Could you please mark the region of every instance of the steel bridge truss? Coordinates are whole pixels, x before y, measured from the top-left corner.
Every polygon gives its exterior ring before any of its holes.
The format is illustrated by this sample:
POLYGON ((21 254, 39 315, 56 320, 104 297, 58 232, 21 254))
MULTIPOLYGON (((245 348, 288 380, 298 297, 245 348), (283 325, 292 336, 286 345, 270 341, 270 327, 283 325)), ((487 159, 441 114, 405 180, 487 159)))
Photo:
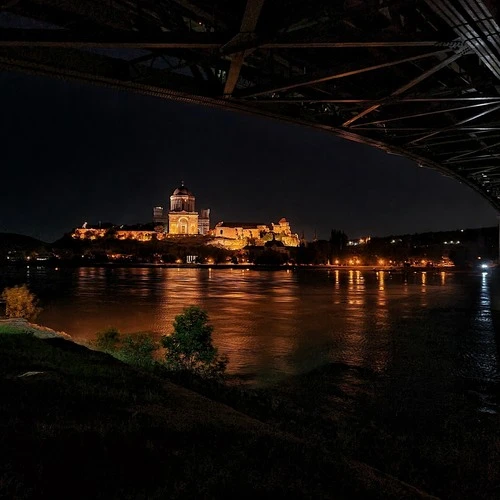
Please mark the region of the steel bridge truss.
POLYGON ((0 68, 82 81, 185 102, 192 102, 260 115, 314 127, 409 158, 470 185, 500 210, 500 13, 494 0, 320 0, 313 2, 293 0, 0 0, 0 68))

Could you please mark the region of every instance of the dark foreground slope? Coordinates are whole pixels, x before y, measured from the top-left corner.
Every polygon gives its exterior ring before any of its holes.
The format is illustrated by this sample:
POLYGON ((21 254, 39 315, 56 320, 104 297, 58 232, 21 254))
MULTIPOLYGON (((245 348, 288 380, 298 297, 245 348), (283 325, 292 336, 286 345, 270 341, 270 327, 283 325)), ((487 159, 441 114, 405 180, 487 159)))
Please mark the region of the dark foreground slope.
POLYGON ((108 356, 61 339, 42 340, 25 335, 0 335, 0 498, 219 498, 229 496, 248 497, 263 496, 314 498, 422 498, 426 496, 413 488, 363 465, 350 463, 305 438, 298 437, 158 377, 140 373, 108 356))

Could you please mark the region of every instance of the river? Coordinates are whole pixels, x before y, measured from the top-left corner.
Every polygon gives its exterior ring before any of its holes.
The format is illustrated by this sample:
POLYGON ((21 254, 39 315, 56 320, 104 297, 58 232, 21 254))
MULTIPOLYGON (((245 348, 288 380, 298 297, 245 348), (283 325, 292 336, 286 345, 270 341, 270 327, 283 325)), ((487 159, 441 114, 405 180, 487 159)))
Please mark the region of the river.
POLYGON ((468 273, 455 271, 399 272, 364 270, 306 269, 271 271, 241 268, 234 269, 85 267, 84 268, 29 267, 0 269, 0 288, 25 283, 40 297, 44 310, 36 322, 71 334, 79 343, 93 340, 97 331, 113 326, 125 333, 151 331, 158 337, 171 331, 173 318, 187 306, 195 303, 206 309, 214 327, 213 342, 229 359, 230 381, 264 389, 289 417, 286 424, 317 438, 353 457, 444 498, 498 498, 499 477, 498 464, 500 417, 500 271, 468 273))
POLYGON ((25 268, 3 268, 0 280, 0 288, 25 282, 40 298, 44 309, 38 319, 39 323, 68 333, 79 341, 92 340, 98 331, 113 326, 125 333, 151 331, 158 335, 171 332, 173 319, 186 306, 196 304, 206 309, 214 328, 214 342, 221 352, 229 355, 229 372, 257 382, 268 382, 306 371, 330 362, 366 368, 378 373, 391 373, 395 378, 399 371, 415 370, 422 374, 439 368, 446 376, 495 385, 500 383, 498 336, 494 335, 496 311, 500 311, 500 289, 496 275, 491 273, 465 273, 445 271, 405 272, 317 269, 262 271, 252 269, 142 268, 110 268, 102 267, 58 268, 29 266, 25 268))

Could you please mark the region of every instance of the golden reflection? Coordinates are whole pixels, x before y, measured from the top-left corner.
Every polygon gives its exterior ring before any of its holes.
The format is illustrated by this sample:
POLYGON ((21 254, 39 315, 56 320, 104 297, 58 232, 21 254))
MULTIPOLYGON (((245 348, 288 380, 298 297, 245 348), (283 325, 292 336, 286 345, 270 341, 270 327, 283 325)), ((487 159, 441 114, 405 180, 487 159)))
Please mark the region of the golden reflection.
POLYGON ((357 270, 355 273, 356 277, 355 278, 356 284, 358 288, 364 288, 364 278, 361 273, 361 271, 357 270))
POLYGON ((155 310, 155 321, 156 329, 162 333, 167 333, 171 331, 171 326, 176 315, 180 314, 183 308, 192 305, 197 305, 203 307, 203 296, 204 287, 200 286, 203 274, 203 270, 198 269, 176 268, 163 269, 162 282, 162 296, 156 312, 155 310))
POLYGON ((421 273, 421 289, 420 300, 420 304, 422 308, 426 308, 428 306, 427 293, 427 274, 425 271, 421 273))
POLYGON ((377 273, 379 282, 379 290, 381 290, 383 291, 385 287, 385 275, 384 271, 381 271, 377 273))
POLYGON ((314 368, 322 360, 344 362, 351 365, 366 366, 382 369, 387 361, 390 325, 401 318, 412 317, 413 311, 425 307, 434 290, 430 274, 428 287, 426 274, 403 274, 380 271, 376 274, 357 270, 337 269, 331 271, 332 279, 325 280, 319 272, 264 272, 251 269, 139 268, 111 269, 81 268, 70 271, 75 284, 57 306, 44 312, 43 324, 74 334, 76 338, 93 338, 96 332, 112 325, 124 333, 152 330, 158 336, 171 332, 173 319, 188 305, 199 305, 207 311, 214 330, 213 337, 215 346, 230 359, 229 371, 253 378, 263 376, 272 377, 298 369, 308 363, 314 368))
POLYGON ((341 295, 340 278, 340 274, 339 270, 335 270, 334 273, 334 278, 335 282, 334 287, 334 296, 335 296, 334 300, 334 304, 337 305, 341 303, 341 295))
MULTIPOLYGON (((293 328, 290 328, 290 320, 296 316, 300 301, 296 279, 293 273, 282 273, 278 271, 274 273, 250 273, 245 275, 243 283, 237 285, 241 301, 228 301, 222 310, 224 317, 214 317, 214 322, 219 318, 218 332, 214 339, 218 341, 218 345, 221 351, 228 354, 230 361, 229 370, 241 372, 248 364, 249 348, 255 364, 260 368, 273 365, 277 369, 283 372, 289 372, 288 360, 297 349, 296 343, 302 338, 296 335, 293 328), (256 327, 263 332, 258 343, 248 339, 245 329, 241 331, 241 323, 248 325, 248 329, 256 327), (223 319, 232 318, 236 321, 235 325, 223 319), (239 333, 234 332, 237 324, 239 333), (272 329, 268 330, 271 323, 272 329)), ((233 294, 233 299, 238 297, 233 294)))
POLYGON ((290 371, 289 360, 297 349, 296 342, 301 338, 291 325, 295 324, 293 320, 298 313, 301 295, 297 288, 297 281, 295 273, 277 272, 260 272, 244 269, 237 273, 232 269, 203 270, 182 268, 173 275, 170 269, 166 269, 166 275, 163 282, 163 296, 156 320, 156 324, 171 326, 175 317, 185 307, 192 304, 200 306, 207 310, 210 320, 214 327, 213 340, 219 351, 229 357, 229 373, 262 373, 268 367, 273 366, 273 370, 284 372, 290 371), (257 338, 252 332, 258 332, 257 338))
POLYGON ((388 332, 388 317, 389 313, 384 289, 377 289, 376 302, 373 303, 374 295, 370 288, 366 288, 365 283, 369 283, 361 271, 351 272, 349 274, 348 286, 342 290, 346 297, 344 309, 339 313, 343 316, 340 323, 342 335, 337 338, 336 353, 337 359, 347 363, 362 366, 367 364, 381 370, 386 366, 388 359, 386 350, 377 347, 388 332))
POLYGON ((446 274, 443 270, 440 274, 441 280, 441 285, 445 285, 446 283, 446 274))
MULTIPOLYGON (((377 306, 375 309, 375 314, 376 334, 379 338, 388 335, 390 324, 388 303, 387 298, 387 293, 385 284, 386 274, 383 270, 378 273, 379 280, 379 284, 377 296, 377 306)), ((377 369, 382 370, 386 367, 388 360, 388 353, 384 350, 373 350, 373 361, 377 368, 377 369)))

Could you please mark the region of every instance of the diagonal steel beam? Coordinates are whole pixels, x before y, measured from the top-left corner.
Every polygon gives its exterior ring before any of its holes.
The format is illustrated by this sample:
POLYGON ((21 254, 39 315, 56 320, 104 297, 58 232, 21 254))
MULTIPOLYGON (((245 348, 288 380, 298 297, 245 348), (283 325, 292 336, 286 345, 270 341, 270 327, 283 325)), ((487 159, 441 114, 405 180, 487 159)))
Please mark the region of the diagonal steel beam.
POLYGON ((500 154, 494 154, 490 155, 485 155, 477 157, 458 160, 445 160, 444 162, 446 163, 459 164, 475 162, 496 160, 500 159, 500 154))
MULTIPOLYGON (((374 99, 339 99, 321 98, 297 97, 295 98, 276 98, 252 99, 252 103, 267 104, 283 104, 306 103, 322 103, 355 104, 372 103, 374 99)), ((388 104, 420 103, 433 102, 478 102, 495 101, 500 102, 500 97, 465 97, 443 98, 435 98, 429 97, 427 98, 408 98, 392 99, 388 104)))
MULTIPOLYGON (((498 133, 496 134, 487 136, 487 137, 481 136, 483 137, 471 137, 468 135, 465 137, 461 135, 456 138, 451 138, 447 140, 443 140, 435 142, 430 143, 420 144, 413 145, 413 148, 430 148, 437 147, 450 144, 456 144, 465 142, 469 142, 476 141, 476 142, 490 139, 496 139, 500 137, 498 133)), ((477 131, 473 134, 476 135, 477 131)))
POLYGON ((247 91, 239 93, 237 97, 245 98, 258 96, 271 93, 285 91, 304 86, 308 86, 333 80, 352 76, 363 73, 386 68, 408 62, 411 62, 439 55, 449 53, 450 49, 443 49, 441 50, 429 52, 415 56, 409 57, 375 65, 350 70, 332 74, 310 76, 298 79, 296 81, 285 83, 281 85, 270 85, 260 89, 256 87, 251 88, 247 91))
POLYGON ((491 105, 491 102, 484 102, 486 103, 473 104, 465 106, 456 107, 419 113, 381 120, 370 122, 364 122, 360 125, 354 125, 353 129, 362 126, 373 125, 386 123, 408 119, 440 114, 443 114, 449 112, 486 106, 491 105))
POLYGON ((449 162, 455 160, 478 153, 488 150, 497 146, 500 146, 500 142, 496 142, 496 143, 486 146, 476 150, 470 150, 461 154, 456 155, 446 160, 445 161, 445 162, 449 162))
MULTIPOLYGON (((246 6, 241 25, 240 32, 248 34, 254 32, 257 24, 264 1, 265 0, 247 0, 246 6)), ((224 88, 223 92, 224 96, 231 96, 236 86, 241 70, 246 53, 246 51, 244 50, 233 55, 224 88)))
POLYGON ((487 8, 479 0, 425 0, 428 6, 448 24, 455 32, 478 56, 482 62, 494 75, 497 79, 500 78, 500 60, 499 56, 500 50, 500 28, 487 8))
POLYGON ((468 176, 475 177, 480 174, 487 172, 489 177, 490 176, 492 171, 498 170, 499 166, 486 166, 472 167, 466 166, 468 167, 458 167, 458 170, 463 173, 464 173, 468 176))
POLYGON ((444 128, 436 130, 430 133, 413 140, 408 143, 408 145, 414 144, 422 141, 423 140, 441 133, 450 130, 452 130, 463 124, 468 123, 500 109, 500 105, 497 105, 489 109, 478 114, 463 120, 444 128))
MULTIPOLYGON (((354 128, 351 130, 361 131, 380 132, 405 131, 426 131, 430 129, 430 127, 399 127, 389 128, 357 127, 355 130, 354 128)), ((461 127, 457 127, 458 123, 452 127, 452 129, 458 131, 483 132, 496 131, 500 130, 500 126, 493 126, 461 127)), ((439 129, 438 133, 445 131, 444 129, 439 129)), ((449 130, 448 127, 446 130, 449 130)))
POLYGON ((343 123, 342 127, 349 127, 354 122, 375 110, 389 100, 405 92, 418 84, 458 59, 463 55, 462 51, 447 58, 431 68, 401 87, 392 92, 390 96, 371 106, 343 123))

